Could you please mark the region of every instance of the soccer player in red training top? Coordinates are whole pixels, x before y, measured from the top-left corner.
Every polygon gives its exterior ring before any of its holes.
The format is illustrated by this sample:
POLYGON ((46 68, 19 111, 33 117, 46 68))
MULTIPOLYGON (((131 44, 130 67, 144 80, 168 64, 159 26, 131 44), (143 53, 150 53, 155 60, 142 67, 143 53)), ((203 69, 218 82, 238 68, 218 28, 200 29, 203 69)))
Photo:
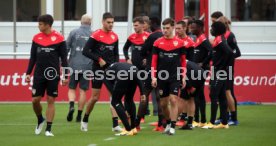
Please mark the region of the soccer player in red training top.
POLYGON ((184 21, 179 21, 176 23, 175 30, 177 37, 183 40, 185 49, 186 55, 187 60, 192 61, 193 57, 194 46, 194 42, 191 37, 190 37, 186 34, 187 28, 188 30, 187 25, 188 24, 184 21))
MULTIPOLYGON (((109 14, 108 12, 103 14, 102 22, 103 26, 102 29, 100 29, 92 33, 91 37, 90 37, 85 46, 83 51, 83 55, 93 60, 92 70, 95 76, 93 77, 92 82, 92 94, 87 104, 86 111, 83 119, 81 123, 81 130, 84 131, 88 131, 88 123, 89 115, 93 109, 95 104, 98 100, 100 96, 100 91, 103 83, 103 79, 102 77, 104 74, 104 70, 110 65, 115 62, 119 62, 118 43, 118 36, 112 30, 114 22, 114 17, 110 12, 109 14)), ((118 125, 118 118, 114 109, 111 106, 111 110, 113 118, 113 127, 112 131, 121 131, 121 130, 118 125)))
POLYGON ((141 70, 145 69, 145 65, 143 63, 143 59, 141 55, 142 47, 142 46, 147 38, 148 38, 149 34, 150 33, 146 32, 143 30, 144 24, 145 23, 142 17, 137 17, 133 19, 133 25, 135 32, 129 36, 124 46, 123 50, 125 58, 127 62, 127 63, 135 65, 139 70, 141 70), (130 47, 131 49, 131 57, 130 59, 128 52, 130 47))
MULTIPOLYGON (((47 15, 42 15, 38 17, 38 23, 39 23, 38 27, 41 32, 34 36, 32 45, 31 49, 31 53, 28 68, 26 74, 27 74, 26 79, 27 82, 30 82, 30 75, 35 65, 34 73, 34 77, 32 89, 32 93, 33 101, 32 99, 33 108, 38 120, 38 125, 36 126, 35 133, 37 135, 41 133, 45 120, 42 114, 42 107, 40 103, 41 99, 44 95, 45 91, 47 91, 47 100, 48 106, 46 112, 46 117, 47 125, 45 135, 48 136, 53 136, 55 135, 51 132, 51 128, 55 113, 55 107, 54 105, 55 99, 58 95, 58 85, 60 78, 60 58, 62 62, 62 67, 68 67, 67 59, 67 55, 66 44, 62 35, 56 31, 52 29, 53 19, 51 15, 45 14, 47 15)), ((68 78, 62 81, 63 86, 68 83, 68 78)))
MULTIPOLYGON (((155 92, 157 104, 158 112, 158 123, 154 130, 155 131, 163 131, 164 129, 162 125, 163 115, 160 106, 160 100, 159 96, 158 89, 152 87, 151 83, 151 79, 152 80, 150 75, 148 75, 146 80, 145 81, 145 91, 146 99, 144 103, 144 101, 140 101, 140 102, 137 114, 136 122, 136 126, 137 130, 140 130, 140 122, 146 113, 149 98, 149 94, 152 92, 155 92)), ((153 45, 155 41, 159 38, 163 36, 163 34, 160 27, 161 23, 161 20, 157 17, 152 17, 150 18, 151 24, 151 30, 152 32, 149 36, 142 47, 142 51, 141 54, 143 58, 143 63, 146 64, 146 68, 145 68, 147 72, 150 72, 152 59, 152 55, 153 45)))
POLYGON ((184 51, 184 44, 182 40, 173 35, 174 25, 174 20, 170 18, 166 18, 162 23, 163 27, 163 32, 164 36, 155 41, 153 50, 152 61, 152 87, 159 87, 160 101, 162 111, 167 121, 167 125, 163 133, 170 135, 175 135, 175 127, 178 114, 177 98, 179 89, 181 83, 178 70, 179 68, 183 69, 181 73, 182 75, 182 83, 184 88, 186 83, 185 81, 186 59, 184 51), (170 102, 170 110, 168 106, 170 102), (161 72, 165 73, 165 78, 163 73, 161 72))
MULTIPOLYGON (((241 56, 241 53, 239 48, 237 44, 236 38, 233 32, 231 32, 230 27, 231 22, 230 21, 227 17, 223 16, 216 21, 219 21, 225 24, 226 28, 226 32, 224 36, 229 46, 232 50, 234 54, 231 61, 230 67, 232 67, 232 75, 234 78, 234 71, 235 59, 241 56)), ((234 80, 232 79, 233 80, 228 80, 226 86, 226 95, 228 103, 228 106, 231 113, 229 119, 228 124, 231 125, 238 125, 237 114, 237 101, 234 92, 234 80)))
MULTIPOLYGON (((203 29, 204 29, 204 25, 203 21, 199 20, 196 20, 192 22, 191 26, 191 30, 193 34, 197 36, 194 47, 196 47, 194 49, 193 62, 197 63, 199 66, 205 70, 209 70, 209 63, 211 59, 212 51, 212 47, 209 41, 205 35, 203 29)), ((206 125, 206 102, 204 92, 204 84, 200 90, 198 97, 195 97, 196 108, 195 115, 195 121, 193 124, 194 127, 202 127, 206 125), (201 115, 201 120, 199 124, 199 110, 201 115)))
MULTIPOLYGON (((192 61, 193 54, 194 48, 194 43, 191 37, 189 37, 186 33, 188 28, 187 26, 187 22, 186 22, 182 20, 177 22, 175 28, 175 32, 178 38, 182 39, 184 42, 185 51, 186 57, 187 60, 192 61)), ((181 112, 178 119, 177 125, 182 126, 184 123, 186 116, 187 118, 187 113, 181 111, 181 112)), ((187 105, 187 102, 184 100, 180 99, 180 103, 181 102, 185 105, 187 105)))
MULTIPOLYGON (((145 70, 146 66, 143 62, 142 51, 142 47, 150 34, 149 32, 143 30, 146 24, 146 23, 143 18, 143 16, 141 16, 133 19, 133 25, 135 33, 131 34, 128 38, 123 48, 124 55, 127 62, 127 63, 135 65, 139 70, 145 70), (129 56, 129 49, 131 49, 131 59, 129 56)), ((148 106, 148 100, 146 103, 147 103, 148 106)), ((148 107, 147 105, 146 109, 148 107)), ((140 130, 139 127, 138 130, 140 130)))
POLYGON ((214 41, 212 45, 213 49, 213 53, 212 57, 214 72, 212 73, 212 77, 210 81, 210 87, 211 109, 211 115, 210 122, 202 128, 209 129, 220 129, 224 128, 225 129, 229 128, 227 121, 227 109, 226 88, 226 82, 230 76, 226 73, 231 63, 231 60, 233 53, 228 45, 226 40, 224 36, 226 29, 225 25, 221 22, 214 22, 211 27, 211 34, 215 37, 214 41), (220 107, 221 120, 221 124, 214 126, 215 121, 218 107, 218 102, 220 107), (225 76, 218 72, 224 72, 225 76))

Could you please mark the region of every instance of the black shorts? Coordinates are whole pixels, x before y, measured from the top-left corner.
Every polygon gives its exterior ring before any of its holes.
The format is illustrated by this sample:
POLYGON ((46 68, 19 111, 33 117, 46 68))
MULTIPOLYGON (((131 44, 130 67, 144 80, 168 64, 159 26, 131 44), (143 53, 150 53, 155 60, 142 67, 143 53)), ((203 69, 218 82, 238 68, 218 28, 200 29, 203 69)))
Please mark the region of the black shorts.
POLYGON ((105 75, 105 71, 104 68, 100 67, 101 66, 94 65, 92 68, 92 72, 94 73, 94 77, 92 79, 92 88, 95 89, 101 89, 105 75))
POLYGON ((185 100, 188 100, 192 97, 197 97, 198 93, 199 95, 199 90, 197 89, 192 93, 190 93, 190 91, 192 88, 196 88, 192 86, 190 80, 186 80, 186 85, 184 89, 181 89, 180 93, 180 97, 185 100))
POLYGON ((36 97, 40 96, 43 97, 45 93, 45 91, 47 91, 47 95, 49 96, 56 97, 58 96, 58 84, 60 80, 61 79, 48 80, 44 78, 34 77, 32 89, 32 97, 36 97))
POLYGON ((226 90, 230 90, 234 87, 233 86, 234 79, 227 79, 226 82, 226 90))
POLYGON ((146 72, 149 73, 145 76, 147 77, 144 81, 143 79, 144 83, 144 86, 146 91, 152 91, 153 89, 151 82, 152 83, 151 73, 149 69, 147 67, 146 72))
POLYGON ((172 79, 170 80, 159 80, 157 81, 157 85, 159 89, 159 92, 160 98, 167 97, 171 94, 178 96, 180 85, 180 81, 176 79, 172 79))
POLYGON ((85 79, 83 75, 83 74, 80 73, 78 74, 73 73, 70 77, 69 85, 68 85, 70 89, 76 89, 77 85, 79 84, 80 89, 84 90, 85 91, 89 89, 89 82, 90 84, 89 80, 85 79))

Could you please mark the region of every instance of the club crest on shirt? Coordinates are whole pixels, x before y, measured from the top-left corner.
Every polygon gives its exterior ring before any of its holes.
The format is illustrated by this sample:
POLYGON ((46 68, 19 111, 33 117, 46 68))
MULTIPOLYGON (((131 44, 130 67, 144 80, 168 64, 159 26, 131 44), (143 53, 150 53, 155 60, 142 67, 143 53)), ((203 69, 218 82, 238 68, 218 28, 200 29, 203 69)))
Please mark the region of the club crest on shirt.
POLYGON ((173 44, 175 46, 179 45, 178 44, 178 41, 174 41, 173 44))
POLYGON ((162 97, 163 93, 163 90, 159 90, 159 93, 162 97))
POLYGON ((184 46, 187 46, 188 44, 188 42, 186 41, 184 41, 184 46))
POLYGON ((51 39, 53 41, 55 41, 57 38, 54 36, 52 36, 51 39))
POLYGON ((147 38, 146 36, 143 36, 143 37, 144 42, 147 38))
POLYGON ((111 37, 114 41, 115 37, 114 34, 113 36, 112 34, 111 37))

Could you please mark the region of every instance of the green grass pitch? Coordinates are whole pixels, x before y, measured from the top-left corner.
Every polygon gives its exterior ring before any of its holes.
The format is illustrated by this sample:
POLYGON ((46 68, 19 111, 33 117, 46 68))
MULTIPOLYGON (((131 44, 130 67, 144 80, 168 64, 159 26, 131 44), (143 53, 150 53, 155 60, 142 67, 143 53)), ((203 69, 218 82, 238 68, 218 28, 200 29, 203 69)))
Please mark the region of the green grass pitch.
MULTIPOLYGON (((135 136, 116 137, 111 130, 112 123, 109 108, 109 104, 97 104, 89 119, 89 131, 85 133, 80 131, 80 124, 74 121, 70 123, 66 121, 66 117, 68 109, 68 104, 60 103, 56 104, 56 114, 52 129, 52 130, 56 137, 44 137, 44 131, 38 136, 34 134, 34 130, 36 123, 36 118, 32 110, 31 103, 21 104, 4 104, 0 104, 0 145, 3 146, 184 146, 189 145, 194 146, 223 145, 237 146, 254 145, 258 146, 267 145, 276 145, 276 106, 270 105, 239 106, 239 119, 240 125, 226 130, 222 129, 214 130, 206 130, 197 128, 191 131, 184 131, 176 130, 176 135, 172 136, 168 136, 151 130, 154 128, 147 123, 156 121, 156 117, 147 115, 145 124, 140 125, 144 128, 139 134, 135 136)), ((207 118, 209 118, 209 110, 210 106, 207 106, 207 118)), ((45 113, 46 104, 43 104, 43 113, 45 113)), ((74 113, 74 119, 75 121, 76 112, 74 113)))

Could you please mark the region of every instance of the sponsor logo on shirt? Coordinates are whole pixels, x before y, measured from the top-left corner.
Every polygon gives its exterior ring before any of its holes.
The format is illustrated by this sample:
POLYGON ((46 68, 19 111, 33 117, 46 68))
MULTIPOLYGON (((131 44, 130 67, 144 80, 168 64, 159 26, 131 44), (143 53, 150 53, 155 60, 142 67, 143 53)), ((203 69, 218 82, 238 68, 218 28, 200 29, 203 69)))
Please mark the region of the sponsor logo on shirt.
POLYGON ((47 52, 47 53, 55 50, 54 48, 38 48, 42 51, 47 52))
POLYGON ((107 46, 105 47, 111 51, 115 50, 114 49, 114 46, 107 46))
POLYGON ((173 56, 178 56, 178 54, 176 53, 164 53, 164 55, 170 58, 175 57, 173 56))
POLYGON ((134 46, 132 47, 134 51, 135 50, 141 51, 142 47, 140 46, 134 46))

